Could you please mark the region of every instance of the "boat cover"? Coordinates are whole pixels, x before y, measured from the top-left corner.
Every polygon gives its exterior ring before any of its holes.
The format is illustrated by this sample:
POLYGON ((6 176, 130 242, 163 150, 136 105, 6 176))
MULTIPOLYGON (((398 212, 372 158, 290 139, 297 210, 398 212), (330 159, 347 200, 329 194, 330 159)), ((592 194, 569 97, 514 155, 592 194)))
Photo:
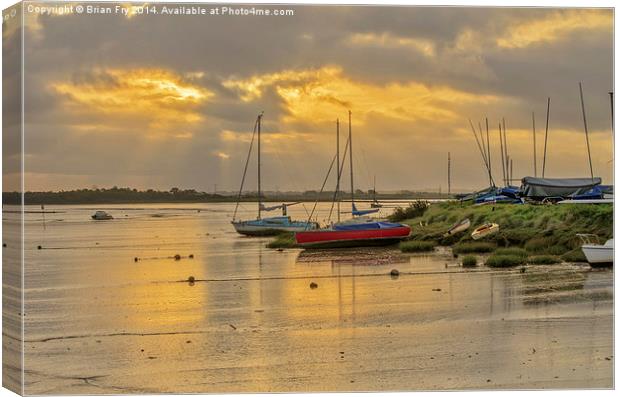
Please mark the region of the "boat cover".
POLYGON ((600 185, 602 181, 600 177, 592 178, 545 178, 525 177, 522 179, 521 194, 522 197, 536 198, 555 197, 568 197, 583 194, 589 191, 595 186, 600 185))
POLYGON ((380 229, 388 229, 400 227, 404 226, 398 223, 384 222, 378 221, 380 222, 368 222, 356 224, 352 224, 334 225, 332 229, 341 231, 348 230, 366 230, 373 229, 371 230, 380 229))

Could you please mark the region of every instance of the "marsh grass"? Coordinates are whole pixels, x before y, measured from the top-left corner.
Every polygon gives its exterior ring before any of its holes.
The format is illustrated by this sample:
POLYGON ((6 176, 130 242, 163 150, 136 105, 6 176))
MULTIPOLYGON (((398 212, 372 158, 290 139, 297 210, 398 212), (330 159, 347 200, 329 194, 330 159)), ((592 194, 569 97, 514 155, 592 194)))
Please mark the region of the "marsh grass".
POLYGON ((561 258, 565 261, 568 262, 577 262, 575 263, 583 262, 587 262, 587 260, 580 247, 572 250, 563 254, 561 258))
POLYGON ((427 252, 432 251, 437 244, 432 241, 427 241, 412 240, 408 241, 404 241, 399 244, 399 247, 402 252, 427 252))
POLYGON ((497 255, 493 254, 487 259, 485 264, 490 267, 511 267, 521 265, 526 262, 526 257, 518 255, 497 255))
POLYGON ((497 247, 495 243, 483 242, 465 242, 456 244, 453 248, 453 253, 457 254, 476 253, 486 253, 494 251, 497 247))
POLYGON ((510 247, 508 248, 499 248, 494 251, 495 256, 496 255, 511 255, 523 257, 527 257, 528 255, 527 251, 524 249, 516 247, 510 247))
POLYGON ((299 247, 297 244, 293 233, 283 232, 285 233, 280 234, 273 240, 267 244, 267 248, 277 249, 278 248, 295 248, 299 247))
POLYGON ((434 203, 423 214, 403 221, 412 227, 412 239, 435 241, 439 244, 453 246, 456 253, 476 252, 466 248, 460 250, 461 245, 473 242, 470 235, 474 228, 486 222, 492 222, 500 224, 500 232, 488 237, 484 240, 500 247, 521 247, 531 254, 560 256, 567 253, 571 259, 585 260, 580 253, 572 251, 580 246, 576 233, 593 233, 604 239, 612 238, 613 220, 613 208, 612 204, 538 205, 499 205, 473 206, 456 202, 434 203), (455 221, 469 217, 473 226, 468 230, 455 236, 444 237, 443 235, 455 221))
POLYGON ((463 257, 462 264, 463 267, 475 267, 477 264, 477 260, 476 256, 472 255, 465 255, 467 256, 463 257))

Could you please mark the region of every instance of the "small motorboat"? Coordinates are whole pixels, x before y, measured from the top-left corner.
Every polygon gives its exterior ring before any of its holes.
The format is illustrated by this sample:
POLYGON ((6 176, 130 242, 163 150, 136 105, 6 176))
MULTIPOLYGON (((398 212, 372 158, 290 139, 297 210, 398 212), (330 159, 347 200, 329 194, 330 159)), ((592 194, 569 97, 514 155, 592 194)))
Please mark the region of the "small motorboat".
POLYGON ((614 248, 613 239, 609 239, 602 245, 600 244, 598 236, 591 234, 576 234, 581 239, 582 243, 581 249, 589 264, 593 267, 613 266, 613 262, 614 248))
POLYGON ((361 222, 357 218, 356 222, 344 222, 332 225, 332 227, 324 229, 304 231, 295 233, 296 243, 305 248, 336 248, 351 247, 374 246, 381 246, 394 244, 408 237, 411 230, 409 226, 397 223, 370 220, 361 222))
POLYGON ((487 223, 477 228, 471 233, 471 237, 475 240, 478 240, 496 233, 499 231, 499 225, 495 223, 487 223))
POLYGON ((113 216, 105 211, 97 211, 90 217, 94 220, 109 220, 113 219, 113 216))
POLYGON ((446 237, 452 235, 462 232, 468 229, 471 225, 469 218, 466 218, 452 225, 449 229, 445 234, 446 237))

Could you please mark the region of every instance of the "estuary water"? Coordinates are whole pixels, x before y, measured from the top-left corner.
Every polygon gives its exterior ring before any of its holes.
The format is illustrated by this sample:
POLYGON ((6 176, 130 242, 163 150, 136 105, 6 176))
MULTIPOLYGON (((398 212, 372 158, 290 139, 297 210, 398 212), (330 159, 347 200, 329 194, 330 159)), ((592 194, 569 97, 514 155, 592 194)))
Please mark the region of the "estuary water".
MULTIPOLYGON (((317 391, 575 388, 608 388, 613 386, 613 270, 593 270, 583 265, 529 266, 524 273, 517 269, 462 268, 446 247, 429 254, 401 254, 396 247, 321 251, 266 249, 269 239, 238 236, 230 224, 234 203, 182 204, 47 206, 45 215, 34 205, 25 213, 25 329, 26 394, 107 394, 112 393, 317 391), (111 221, 93 221, 89 215, 102 208, 115 216, 111 221), (391 269, 399 269, 400 277, 390 277, 391 269)), ((289 213, 294 219, 305 220, 312 204, 291 207, 289 213)), ((256 216, 255 204, 243 203, 238 218, 250 219, 256 216)), ((330 204, 318 204, 319 221, 326 219, 330 204)), ((4 223, 10 223, 12 214, 4 213, 4 223)))

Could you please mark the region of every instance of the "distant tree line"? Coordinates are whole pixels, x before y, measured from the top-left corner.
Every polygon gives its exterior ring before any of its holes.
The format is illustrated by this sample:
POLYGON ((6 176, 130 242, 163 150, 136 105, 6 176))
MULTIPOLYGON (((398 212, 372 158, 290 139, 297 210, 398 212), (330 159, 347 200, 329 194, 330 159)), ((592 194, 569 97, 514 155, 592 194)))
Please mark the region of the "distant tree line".
MULTIPOLYGON (((145 190, 141 190, 126 188, 113 187, 108 189, 104 188, 71 190, 70 191, 26 192, 24 196, 24 200, 26 204, 65 204, 138 203, 179 202, 196 202, 219 201, 227 201, 231 198, 229 197, 203 192, 199 192, 193 189, 183 190, 177 188, 173 188, 168 191, 159 191, 151 189, 145 190)), ((3 192, 3 204, 19 204, 21 199, 19 192, 3 192)))
MULTIPOLYGON (((24 196, 25 203, 30 205, 59 204, 110 204, 184 202, 188 203, 203 202, 230 202, 238 199, 236 194, 223 194, 200 192, 193 189, 184 190, 174 187, 168 191, 162 191, 150 189, 146 190, 140 190, 124 187, 116 187, 109 188, 101 188, 39 192, 26 192, 24 196)), ((303 192, 289 192, 285 193, 271 192, 262 194, 263 200, 274 201, 311 201, 317 199, 330 202, 333 197, 333 191, 324 191, 319 195, 318 191, 311 190, 303 192)), ((384 194, 376 193, 378 200, 385 199, 436 198, 448 196, 436 193, 403 191, 399 193, 384 194)), ((19 192, 3 192, 3 204, 18 205, 21 201, 21 196, 19 192)), ((374 197, 372 190, 365 192, 357 190, 355 194, 356 199, 370 199, 374 197)), ((244 192, 241 197, 241 201, 255 201, 257 197, 257 192, 244 192)), ((350 199, 350 193, 341 192, 340 196, 341 200, 350 199)))

